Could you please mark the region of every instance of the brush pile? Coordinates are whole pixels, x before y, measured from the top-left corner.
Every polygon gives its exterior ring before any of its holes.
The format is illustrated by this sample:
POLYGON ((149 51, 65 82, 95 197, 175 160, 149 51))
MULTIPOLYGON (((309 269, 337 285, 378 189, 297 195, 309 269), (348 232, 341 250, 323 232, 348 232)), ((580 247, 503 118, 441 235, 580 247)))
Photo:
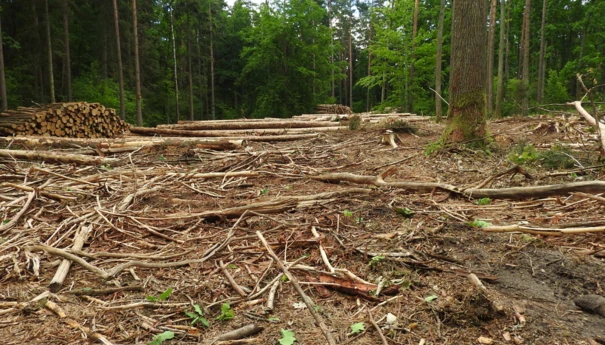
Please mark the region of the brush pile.
POLYGON ((347 106, 342 105, 338 104, 318 104, 316 107, 316 111, 321 114, 350 114, 352 113, 351 109, 347 106))

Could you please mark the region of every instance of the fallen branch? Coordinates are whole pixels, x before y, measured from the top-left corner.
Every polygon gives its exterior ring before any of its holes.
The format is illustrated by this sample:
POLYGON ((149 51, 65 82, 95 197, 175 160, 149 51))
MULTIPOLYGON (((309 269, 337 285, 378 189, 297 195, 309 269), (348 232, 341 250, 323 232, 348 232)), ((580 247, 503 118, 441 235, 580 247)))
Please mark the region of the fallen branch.
POLYGON ((567 228, 562 229, 552 228, 546 228, 532 227, 520 225, 509 225, 507 226, 490 226, 481 228, 482 231, 487 232, 495 232, 502 233, 515 232, 519 232, 537 235, 552 236, 561 236, 571 234, 587 233, 600 232, 605 232, 605 226, 595 227, 589 227, 567 228))
POLYGON ((215 341, 221 341, 236 340, 244 338, 258 333, 264 330, 264 327, 254 324, 250 324, 234 330, 223 334, 217 337, 215 341))
POLYGON ((117 164, 121 160, 114 158, 97 157, 75 154, 61 153, 45 151, 8 150, 0 149, 0 157, 38 161, 44 161, 50 163, 72 164, 89 165, 112 165, 117 164))
POLYGON ((599 137, 601 142, 601 146, 602 150, 605 150, 605 124, 600 123, 582 107, 581 101, 576 101, 568 103, 567 104, 575 107, 578 111, 589 123, 597 128, 599 132, 599 137))
MULTIPOLYGON (((61 288, 69 272, 71 265, 71 261, 64 259, 59 266, 49 286, 49 290, 54 293, 58 292, 61 288)), ((76 250, 78 251, 82 249, 84 244, 88 238, 92 229, 92 226, 83 226, 74 238, 73 243, 72 250, 76 250)))
POLYGON ((316 136, 320 135, 315 133, 305 134, 270 135, 262 136, 251 136, 229 137, 224 137, 223 134, 204 131, 205 132, 190 130, 178 130, 154 128, 134 127, 129 130, 133 133, 141 135, 153 136, 160 135, 158 136, 183 137, 213 137, 222 140, 236 140, 259 141, 269 142, 274 141, 291 141, 318 137, 316 136))
POLYGON ((312 315, 316 321, 327 340, 328 344, 333 345, 337 345, 329 330, 325 324, 323 320, 322 316, 315 311, 315 305, 313 301, 308 297, 302 289, 296 278, 292 275, 288 269, 268 244, 260 231, 257 231, 256 234, 261 241, 265 247, 269 255, 270 255, 290 281, 303 300, 307 307, 307 309, 312 315))
POLYGON ((1 234, 8 230, 17 224, 17 223, 21 217, 28 209, 30 205, 36 194, 34 190, 28 194, 28 197, 22 209, 16 214, 13 217, 8 223, 4 224, 0 224, 0 234, 1 234))
POLYGON ((98 341, 106 345, 112 345, 112 343, 102 335, 98 333, 94 332, 89 328, 82 325, 76 321, 68 317, 61 307, 49 300, 44 301, 44 307, 50 310, 58 316, 61 320, 74 329, 78 329, 83 332, 89 337, 98 341))
POLYGON ((387 182, 383 180, 385 176, 393 173, 392 168, 377 176, 371 176, 357 175, 349 173, 331 173, 314 176, 307 176, 308 178, 332 183, 346 182, 403 189, 415 192, 431 192, 435 190, 440 190, 471 198, 512 199, 540 198, 544 197, 565 195, 576 192, 591 193, 605 193, 605 181, 589 181, 577 182, 555 185, 515 187, 496 189, 473 188, 463 189, 453 185, 441 183, 429 182, 387 182))

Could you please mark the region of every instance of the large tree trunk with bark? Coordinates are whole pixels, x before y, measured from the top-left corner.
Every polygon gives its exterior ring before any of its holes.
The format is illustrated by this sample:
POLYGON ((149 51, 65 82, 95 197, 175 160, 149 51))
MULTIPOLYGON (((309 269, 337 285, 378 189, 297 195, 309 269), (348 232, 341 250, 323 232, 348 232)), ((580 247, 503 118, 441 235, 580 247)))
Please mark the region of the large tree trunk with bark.
POLYGON ((490 117, 493 112, 493 78, 494 60, 495 38, 496 16, 497 0, 491 0, 490 13, 490 23, 488 40, 487 55, 487 112, 490 117))
POLYGON ((435 89, 436 93, 435 97, 436 109, 436 118, 439 123, 442 118, 441 82, 442 66, 442 59, 443 37, 444 26, 445 8, 446 2, 445 0, 441 0, 438 26, 437 45, 436 59, 435 80, 435 89))
POLYGON ((496 104, 495 117, 498 118, 502 117, 502 106, 504 95, 504 65, 505 55, 504 57, 505 49, 506 26, 505 22, 506 6, 506 0, 501 0, 500 9, 500 32, 499 43, 498 66, 498 72, 497 95, 496 104))
POLYGON ((133 29, 134 47, 135 80, 136 88, 136 100, 137 122, 137 126, 142 126, 142 106, 141 83, 141 78, 139 58, 138 32, 137 7, 136 0, 132 0, 133 29))
POLYGON ((486 76, 486 49, 485 45, 487 32, 487 21, 488 1, 457 0, 453 3, 452 34, 450 72, 450 105, 446 127, 442 136, 442 142, 449 143, 471 142, 479 145, 483 144, 487 136, 486 123, 486 92, 485 88, 486 76))
POLYGON ((48 70, 49 76, 50 98, 50 102, 55 103, 54 75, 53 68, 52 44, 51 40, 50 19, 48 1, 49 0, 45 0, 46 25, 46 29, 48 57, 48 70))
POLYGON ((1 111, 7 110, 8 106, 7 99, 7 95, 5 75, 4 59, 3 46, 1 22, 1 17, 0 20, 0 89, 1 107, 1 111))
POLYGON ((216 119, 215 102, 215 91, 214 68, 214 34, 212 20, 212 16, 211 3, 210 1, 208 7, 209 15, 210 41, 210 81, 211 97, 210 102, 212 119, 214 120, 216 119))
POLYGON ((117 63, 119 84, 120 110, 120 118, 124 120, 125 118, 125 110, 124 87, 124 83, 122 62, 121 49, 120 37, 119 22, 119 18, 117 0, 113 0, 114 21, 114 25, 116 37, 116 47, 117 63))
POLYGON ((173 70, 174 76, 175 98, 175 103, 176 119, 177 123, 180 119, 179 98, 178 71, 176 51, 176 42, 174 30, 174 10, 171 6, 170 11, 170 26, 172 43, 173 57, 173 70))
POLYGON ((412 93, 414 83, 415 75, 415 61, 416 57, 415 55, 416 45, 415 43, 417 34, 418 24, 419 0, 415 0, 414 10, 413 14, 412 43, 411 48, 412 46, 411 59, 410 75, 409 84, 410 86, 408 90, 408 110, 413 113, 414 105, 413 107, 414 102, 413 91, 412 93))
POLYGON ((522 108, 522 116, 529 116, 529 66, 530 54, 529 50, 530 46, 530 10, 531 0, 526 0, 524 14, 524 23, 523 27, 524 31, 523 36, 523 62, 522 85, 523 89, 522 108))
POLYGON ((192 52, 192 44, 191 31, 193 30, 190 23, 190 16, 188 13, 187 18, 187 29, 188 27, 187 33, 188 67, 188 71, 189 77, 188 75, 189 97, 189 119, 193 121, 194 119, 194 102, 193 87, 192 52))
POLYGON ((537 96, 537 102, 542 103, 543 98, 544 94, 545 78, 545 54, 546 46, 545 35, 545 31, 547 8, 547 0, 543 0, 542 16, 541 29, 540 52, 539 61, 538 75, 537 96))
POLYGON ((72 101, 72 81, 70 49, 69 28, 69 0, 63 0, 63 15, 64 37, 65 60, 66 82, 66 91, 67 101, 70 102, 72 101))

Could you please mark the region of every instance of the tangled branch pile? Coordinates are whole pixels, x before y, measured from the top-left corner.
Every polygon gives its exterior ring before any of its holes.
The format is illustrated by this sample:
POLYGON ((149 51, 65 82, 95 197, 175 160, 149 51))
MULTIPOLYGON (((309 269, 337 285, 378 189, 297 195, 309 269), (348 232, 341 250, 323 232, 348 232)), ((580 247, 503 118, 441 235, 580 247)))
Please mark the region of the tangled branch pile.
POLYGON ((112 138, 124 132, 130 126, 116 115, 115 109, 106 108, 100 103, 74 102, 72 103, 56 103, 33 108, 21 107, 15 110, 10 110, 0 114, 0 135, 37 135, 59 137, 86 138, 112 138))
POLYGON ((350 114, 352 113, 351 109, 347 106, 342 105, 338 104, 319 104, 316 106, 316 110, 318 113, 329 114, 350 114))

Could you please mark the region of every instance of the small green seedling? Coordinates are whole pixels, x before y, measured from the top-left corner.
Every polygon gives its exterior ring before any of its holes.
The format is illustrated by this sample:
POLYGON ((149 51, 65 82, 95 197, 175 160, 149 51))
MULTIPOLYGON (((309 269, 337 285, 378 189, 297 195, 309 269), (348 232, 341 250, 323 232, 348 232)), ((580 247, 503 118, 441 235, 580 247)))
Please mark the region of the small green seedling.
POLYGON ((3 219, 2 224, 7 224, 12 220, 4 220, 3 219))
POLYGON ((231 309, 230 304, 226 303, 223 303, 221 306, 221 314, 215 319, 218 320, 230 320, 234 318, 234 311, 231 309))
POLYGON ((158 159, 160 161, 166 161, 166 157, 162 156, 159 156, 158 159))
POLYGON ((430 295, 432 296, 429 296, 424 299, 427 303, 431 303, 432 302, 438 298, 438 296, 434 295, 430 295))
POLYGON ((362 322, 358 322, 360 323, 355 323, 350 326, 351 332, 351 334, 358 334, 364 331, 365 331, 365 324, 362 322))
POLYGON ((483 228, 487 227, 492 226, 492 224, 488 222, 476 219, 471 222, 470 222, 467 224, 473 227, 483 228))
POLYGON ((162 332, 164 333, 159 334, 155 337, 153 339, 149 344, 150 345, 162 345, 164 341, 168 340, 173 339, 175 335, 173 332, 169 331, 162 332))
POLYGON ((291 331, 283 329, 281 329, 282 338, 278 340, 281 345, 293 345, 297 340, 295 336, 295 333, 291 331))
POLYGON ((282 283, 283 282, 287 282, 289 280, 287 276, 286 275, 282 275, 280 279, 282 283))
POLYGON ((185 314, 192 319, 191 325, 193 326, 198 322, 200 322, 203 326, 207 327, 211 326, 207 320, 204 316, 203 312, 201 308, 198 304, 194 304, 194 312, 190 312, 186 311, 185 314))
POLYGON ((380 262, 384 260, 386 258, 383 256, 375 256, 373 257, 372 257, 368 264, 371 267, 377 266, 380 262))
POLYGON ((163 293, 156 297, 157 296, 147 296, 146 299, 151 302, 166 301, 171 295, 173 291, 173 289, 171 288, 166 289, 163 293))
POLYGON ((490 205, 491 203, 491 199, 489 198, 482 198, 477 200, 477 205, 490 205))
POLYGON ((415 214, 413 211, 408 208, 395 208, 395 211, 399 214, 405 218, 412 218, 415 214))
POLYGON ((230 269, 237 269, 237 266, 234 264, 229 264, 227 267, 230 269))
POLYGON ((344 216, 347 217, 351 217, 353 216, 353 212, 352 212, 348 210, 344 210, 343 213, 344 216))
POLYGON ((260 190, 260 195, 267 195, 269 193, 269 189, 267 188, 263 188, 265 189, 260 190))

